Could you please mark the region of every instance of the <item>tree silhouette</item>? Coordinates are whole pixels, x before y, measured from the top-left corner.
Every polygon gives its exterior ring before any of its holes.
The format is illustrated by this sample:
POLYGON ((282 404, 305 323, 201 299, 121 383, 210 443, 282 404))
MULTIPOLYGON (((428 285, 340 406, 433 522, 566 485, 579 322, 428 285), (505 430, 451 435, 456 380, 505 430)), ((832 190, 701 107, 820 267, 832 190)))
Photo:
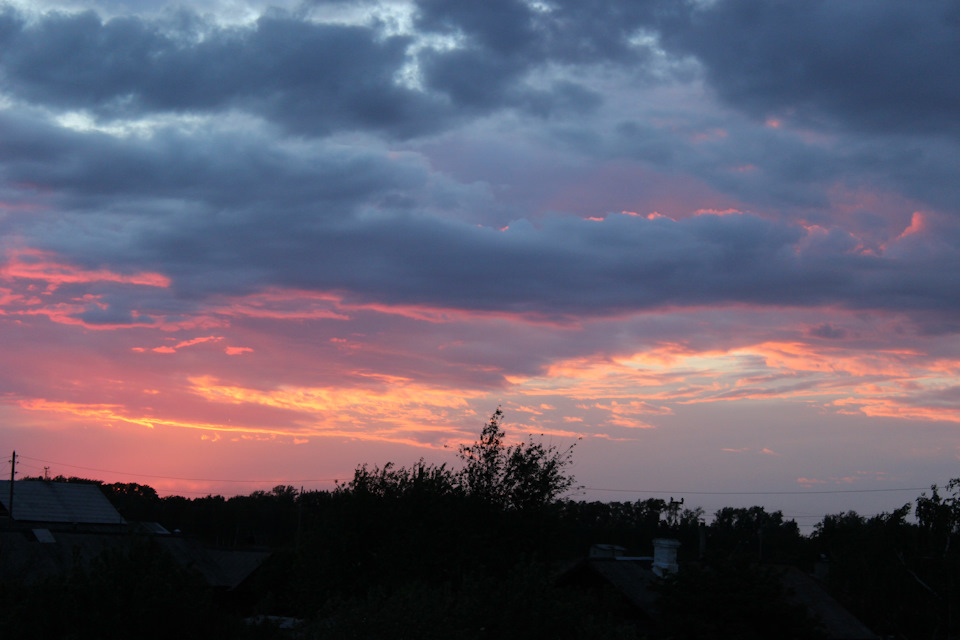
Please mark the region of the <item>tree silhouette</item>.
POLYGON ((572 459, 573 445, 563 450, 553 446, 545 447, 542 443, 531 441, 509 446, 504 443, 505 433, 502 428, 503 412, 499 406, 482 430, 479 440, 470 445, 460 445, 459 456, 465 465, 456 478, 467 494, 499 507, 518 510, 529 510, 543 507, 553 502, 573 486, 576 479, 566 471, 572 459))

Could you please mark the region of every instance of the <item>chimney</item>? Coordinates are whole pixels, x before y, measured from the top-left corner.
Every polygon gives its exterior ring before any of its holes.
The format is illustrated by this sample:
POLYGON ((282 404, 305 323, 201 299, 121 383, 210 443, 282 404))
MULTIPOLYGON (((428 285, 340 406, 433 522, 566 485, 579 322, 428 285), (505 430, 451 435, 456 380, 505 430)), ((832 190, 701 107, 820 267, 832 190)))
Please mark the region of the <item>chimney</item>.
POLYGON ((653 541, 654 547, 654 560, 652 566, 652 570, 657 576, 662 577, 678 571, 677 556, 677 551, 681 544, 678 540, 670 539, 656 539, 653 541))

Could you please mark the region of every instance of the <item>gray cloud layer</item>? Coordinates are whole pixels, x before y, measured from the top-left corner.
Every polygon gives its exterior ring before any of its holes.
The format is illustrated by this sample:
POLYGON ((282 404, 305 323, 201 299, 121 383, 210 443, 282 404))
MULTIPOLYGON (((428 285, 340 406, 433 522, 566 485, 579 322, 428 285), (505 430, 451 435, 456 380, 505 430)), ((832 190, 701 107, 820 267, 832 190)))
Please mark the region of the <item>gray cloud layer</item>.
POLYGON ((665 41, 671 50, 695 55, 703 64, 708 81, 728 102, 758 115, 789 113, 816 125, 828 120, 849 128, 881 131, 958 132, 956 114, 960 108, 960 38, 960 5, 950 0, 937 0, 919 5, 892 0, 837 2, 821 0, 799 3, 786 0, 726 0, 679 17, 665 31, 665 41))
MULTIPOLYGON (((9 8, 0 17, 0 88, 13 103, 0 114, 0 178, 8 201, 41 201, 49 213, 0 217, 0 229, 88 266, 169 273, 184 299, 277 286, 343 291, 351 299, 562 315, 601 315, 673 305, 755 304, 919 310, 955 314, 959 309, 955 170, 960 164, 955 116, 960 98, 957 4, 936 1, 917 6, 890 1, 801 3, 728 0, 702 5, 657 2, 553 3, 547 12, 521 1, 487 2, 426 1, 416 4, 411 32, 392 36, 381 22, 353 25, 316 23, 297 13, 270 12, 249 26, 224 27, 190 12, 106 20, 93 12, 26 15, 9 8), (539 171, 547 184, 554 166, 626 165, 631 171, 690 176, 754 214, 728 216, 704 215, 677 221, 617 215, 600 222, 530 211, 511 198, 535 168, 504 177, 494 162, 475 161, 476 179, 460 179, 436 163, 437 150, 486 132, 508 159, 517 131, 547 159, 539 171), (851 191, 883 189, 932 209, 925 230, 895 242, 913 212, 905 203, 895 213, 863 207, 840 220, 829 204, 839 185, 851 191), (169 118, 145 135, 69 129, 54 117, 67 111, 85 111, 104 126, 126 126, 140 118, 169 118), (699 78, 729 109, 687 104, 655 107, 643 103, 679 87, 692 97, 699 78), (784 118, 798 125, 792 133, 761 126, 766 117, 784 118), (637 101, 635 113, 620 106, 621 91, 637 101), (505 216, 515 220, 507 231, 495 231, 505 216), (458 46, 430 46, 439 37, 458 46), (721 130, 705 143, 695 136, 721 130)), ((130 318, 118 301, 90 321, 130 318)), ((826 324, 818 336, 837 337, 826 324)))

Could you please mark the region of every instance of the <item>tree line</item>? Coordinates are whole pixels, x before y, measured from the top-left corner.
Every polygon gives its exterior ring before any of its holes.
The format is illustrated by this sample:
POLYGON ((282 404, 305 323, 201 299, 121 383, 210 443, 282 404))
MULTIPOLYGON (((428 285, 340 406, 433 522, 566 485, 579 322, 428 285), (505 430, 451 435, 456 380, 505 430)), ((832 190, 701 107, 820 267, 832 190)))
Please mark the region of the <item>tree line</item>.
MULTIPOLYGON (((790 564, 820 575, 833 595, 879 635, 906 638, 947 638, 958 633, 956 580, 960 573, 960 478, 890 512, 868 517, 851 511, 825 516, 810 535, 802 535, 796 522, 761 507, 719 509, 707 523, 704 512, 654 498, 625 502, 574 501, 563 497, 577 483, 569 471, 573 448, 547 447, 534 440, 507 445, 498 408, 474 442, 458 449, 462 465, 456 469, 421 461, 409 467, 360 465, 351 479, 328 491, 303 491, 284 485, 238 497, 160 497, 150 486, 63 478, 54 480, 95 482, 128 521, 153 521, 214 546, 237 549, 267 547, 275 552, 232 602, 217 602, 177 571, 147 553, 105 558, 94 571, 81 567, 65 580, 88 587, 86 592, 106 594, 132 572, 155 577, 154 607, 190 608, 184 597, 209 612, 202 627, 206 638, 280 634, 278 629, 235 625, 240 616, 260 614, 304 619, 306 638, 409 637, 557 637, 637 638, 641 631, 615 597, 558 586, 556 576, 597 542, 621 545, 634 555, 650 555, 654 538, 666 537, 681 540, 681 558, 697 567, 663 588, 663 616, 684 620, 685 602, 718 594, 750 600, 751 615, 712 618, 707 627, 665 626, 663 631, 642 629, 649 637, 730 637, 730 623, 754 625, 734 632, 739 637, 765 637, 784 615, 763 566, 790 564)), ((65 593, 61 583, 27 587, 5 580, 0 586, 0 634, 8 638, 40 593, 45 607, 65 593)), ((813 626, 800 615, 790 629, 777 629, 783 637, 814 637, 813 626)), ((154 625, 157 636, 185 633, 169 626, 194 616, 165 617, 154 625)), ((113 592, 100 598, 123 611, 139 607, 113 592)), ((114 637, 101 633, 74 637, 114 637)))

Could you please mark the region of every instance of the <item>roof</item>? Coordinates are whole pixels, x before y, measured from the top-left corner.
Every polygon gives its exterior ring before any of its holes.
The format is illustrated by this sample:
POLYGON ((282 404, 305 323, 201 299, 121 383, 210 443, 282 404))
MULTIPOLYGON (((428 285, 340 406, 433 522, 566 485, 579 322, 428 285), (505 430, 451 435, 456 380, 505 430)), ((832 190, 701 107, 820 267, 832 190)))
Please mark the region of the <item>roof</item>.
MULTIPOLYGON (((819 621, 820 627, 826 637, 832 640, 875 640, 878 636, 872 632, 851 613, 830 596, 819 582, 795 567, 779 565, 766 565, 779 580, 786 591, 786 599, 803 605, 819 621)), ((658 580, 650 569, 649 561, 612 558, 590 558, 582 561, 561 575, 561 583, 583 582, 583 578, 589 575, 600 579, 613 587, 638 609, 651 618, 657 618, 657 593, 652 587, 658 580)))
MULTIPOLYGON (((125 524, 124 520, 96 485, 42 481, 15 481, 14 486, 13 509, 11 515, 12 520, 28 522, 95 524, 125 524)), ((0 481, 0 503, 10 513, 10 481, 0 481)))
POLYGON ((563 572, 559 578, 560 584, 593 584, 599 581, 608 584, 618 591, 632 605, 651 619, 656 617, 656 593, 650 588, 658 579, 650 569, 651 560, 647 558, 642 559, 594 558, 583 559, 563 572))
POLYGON ((871 631, 851 613, 830 596, 818 581, 795 567, 789 566, 780 566, 773 569, 783 585, 787 589, 789 598, 806 606, 809 611, 817 617, 828 638, 839 640, 873 640, 879 637, 871 631))
POLYGON ((658 578, 651 572, 649 562, 625 560, 610 560, 606 561, 590 560, 589 567, 617 589, 633 604, 649 615, 655 612, 656 595, 650 588, 658 578))
POLYGON ((210 586, 231 589, 236 588, 248 577, 272 554, 268 550, 228 550, 207 548, 191 540, 177 536, 161 536, 154 539, 180 566, 198 571, 210 586))

